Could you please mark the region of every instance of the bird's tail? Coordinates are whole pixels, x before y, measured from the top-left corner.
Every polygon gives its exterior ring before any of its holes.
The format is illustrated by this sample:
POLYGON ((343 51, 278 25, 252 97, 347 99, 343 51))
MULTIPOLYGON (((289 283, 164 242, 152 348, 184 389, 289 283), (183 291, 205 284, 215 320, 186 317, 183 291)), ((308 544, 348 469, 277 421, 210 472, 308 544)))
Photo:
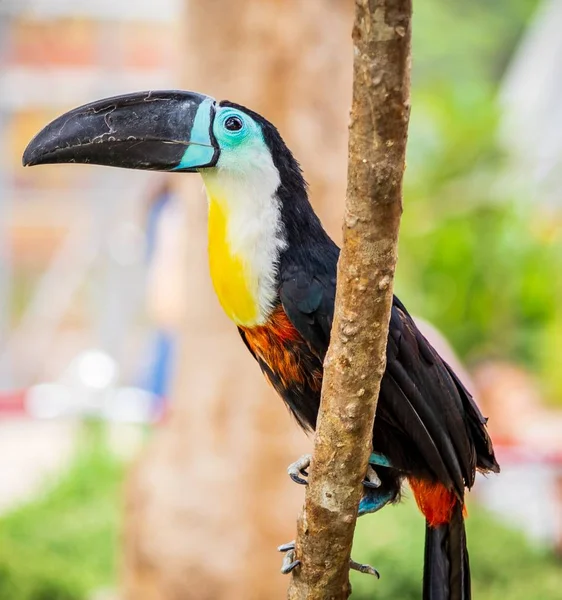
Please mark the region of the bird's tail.
POLYGON ((423 594, 423 600, 471 600, 471 587, 469 561, 463 511, 458 501, 452 511, 451 520, 447 523, 435 527, 426 522, 423 594))
POLYGON ((426 517, 425 552, 423 586, 423 600, 471 600, 471 586, 469 562, 464 519, 464 507, 453 492, 438 484, 428 484, 424 482, 410 480, 410 484, 420 508, 426 517))

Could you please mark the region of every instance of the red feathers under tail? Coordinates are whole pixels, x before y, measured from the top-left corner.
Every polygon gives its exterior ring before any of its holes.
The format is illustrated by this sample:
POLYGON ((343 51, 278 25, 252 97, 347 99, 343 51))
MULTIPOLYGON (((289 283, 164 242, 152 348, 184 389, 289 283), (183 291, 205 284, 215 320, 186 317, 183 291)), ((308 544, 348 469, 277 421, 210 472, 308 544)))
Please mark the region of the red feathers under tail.
POLYGON ((423 600, 471 600, 471 591, 469 562, 464 522, 465 510, 454 493, 446 489, 443 485, 430 483, 421 480, 409 479, 410 485, 419 507, 426 518, 423 600))

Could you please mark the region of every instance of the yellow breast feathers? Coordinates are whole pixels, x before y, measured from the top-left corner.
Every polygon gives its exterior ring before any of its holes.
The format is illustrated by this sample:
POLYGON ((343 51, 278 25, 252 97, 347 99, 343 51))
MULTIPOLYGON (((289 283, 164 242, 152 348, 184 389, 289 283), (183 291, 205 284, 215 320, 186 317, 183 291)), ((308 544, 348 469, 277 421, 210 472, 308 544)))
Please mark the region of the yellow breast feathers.
POLYGON ((251 266, 240 253, 233 251, 229 239, 229 233, 228 205, 217 198, 209 197, 208 244, 210 271, 214 288, 220 303, 229 318, 239 325, 251 326, 258 321, 260 312, 258 282, 257 278, 251 271, 251 266))

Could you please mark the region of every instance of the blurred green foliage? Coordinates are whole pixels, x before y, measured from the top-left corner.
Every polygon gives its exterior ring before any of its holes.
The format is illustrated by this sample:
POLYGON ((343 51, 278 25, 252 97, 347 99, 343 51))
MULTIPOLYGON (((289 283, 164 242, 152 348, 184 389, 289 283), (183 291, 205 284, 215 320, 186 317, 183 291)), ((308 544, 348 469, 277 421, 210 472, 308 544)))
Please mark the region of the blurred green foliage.
POLYGON ((562 403, 562 375, 555 360, 562 348, 562 282, 562 242, 556 234, 561 218, 557 224, 551 214, 544 214, 531 198, 514 196, 506 178, 506 157, 497 142, 499 115, 496 98, 501 76, 526 23, 538 3, 534 0, 512 0, 508 2, 426 0, 415 5, 412 112, 405 189, 405 211, 403 217, 397 291, 413 312, 435 323, 449 337, 462 357, 469 361, 492 357, 524 362, 538 372, 549 396, 562 403))
MULTIPOLYGON (((467 531, 474 598, 481 600, 560 600, 562 587, 562 567, 554 556, 541 548, 533 548, 521 534, 501 525, 481 509, 473 506, 469 508, 470 515, 467 521, 467 531)), ((356 532, 353 554, 355 560, 372 564, 381 572, 381 580, 352 572, 353 600, 420 600, 423 566, 423 549, 425 525, 412 500, 408 499, 398 506, 384 508, 380 513, 359 519, 356 532)))
MULTIPOLYGON (((89 436, 67 473, 45 495, 0 518, 0 599, 7 600, 87 600, 93 591, 116 585, 116 579, 121 485, 124 475, 124 467, 106 449, 101 435, 89 436)), ((482 510, 472 506, 467 524, 472 568, 474 595, 479 600, 559 600, 562 587, 562 568, 553 555, 541 548, 533 548, 521 534, 499 524, 482 510)), ((366 575, 352 574, 354 600, 418 600, 421 596, 424 523, 412 500, 407 497, 402 504, 359 520, 354 547, 354 559, 375 565, 381 573, 380 582, 366 575)))
POLYGON ((85 600, 93 589, 113 584, 115 577, 120 496, 119 492, 124 474, 124 467, 105 448, 97 428, 88 427, 77 455, 70 468, 56 484, 42 496, 0 518, 0 599, 5 600, 85 600))

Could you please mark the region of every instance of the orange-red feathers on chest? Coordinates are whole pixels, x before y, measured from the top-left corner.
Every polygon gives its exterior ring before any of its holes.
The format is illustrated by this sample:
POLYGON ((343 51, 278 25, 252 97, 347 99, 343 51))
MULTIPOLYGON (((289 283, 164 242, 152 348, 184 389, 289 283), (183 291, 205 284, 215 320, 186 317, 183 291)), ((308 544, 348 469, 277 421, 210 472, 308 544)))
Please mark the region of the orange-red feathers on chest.
POLYGON ((264 362, 280 381, 284 388, 288 388, 294 385, 304 386, 306 383, 316 390, 320 390, 322 381, 322 372, 320 368, 310 373, 308 362, 303 354, 309 352, 306 342, 292 324, 281 306, 278 306, 271 315, 266 324, 254 327, 240 327, 244 334, 247 343, 258 359, 264 362))

